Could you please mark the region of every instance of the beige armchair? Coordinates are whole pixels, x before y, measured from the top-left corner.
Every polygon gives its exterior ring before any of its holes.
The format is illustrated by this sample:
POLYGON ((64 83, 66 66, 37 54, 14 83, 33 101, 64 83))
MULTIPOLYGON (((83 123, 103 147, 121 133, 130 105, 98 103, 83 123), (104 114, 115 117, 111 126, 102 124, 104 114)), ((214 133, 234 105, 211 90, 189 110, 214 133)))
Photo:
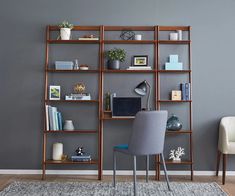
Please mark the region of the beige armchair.
POLYGON ((222 183, 225 184, 226 169, 227 155, 230 154, 235 154, 235 117, 223 117, 221 120, 219 128, 219 135, 218 148, 217 163, 216 176, 218 176, 219 167, 220 163, 221 153, 223 156, 223 172, 222 183))

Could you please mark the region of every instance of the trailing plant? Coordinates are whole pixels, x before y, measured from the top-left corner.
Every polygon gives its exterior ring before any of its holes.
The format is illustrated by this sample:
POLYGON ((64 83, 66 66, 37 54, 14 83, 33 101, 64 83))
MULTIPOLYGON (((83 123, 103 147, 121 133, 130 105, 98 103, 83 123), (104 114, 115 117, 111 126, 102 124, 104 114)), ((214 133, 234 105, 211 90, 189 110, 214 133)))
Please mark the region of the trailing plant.
POLYGON ((124 49, 117 48, 113 48, 115 49, 112 49, 108 51, 106 51, 106 58, 108 58, 110 60, 118 60, 122 62, 124 62, 126 57, 126 53, 124 49))
POLYGON ((62 23, 58 25, 60 28, 67 28, 71 29, 75 26, 72 24, 67 21, 63 21, 62 23))

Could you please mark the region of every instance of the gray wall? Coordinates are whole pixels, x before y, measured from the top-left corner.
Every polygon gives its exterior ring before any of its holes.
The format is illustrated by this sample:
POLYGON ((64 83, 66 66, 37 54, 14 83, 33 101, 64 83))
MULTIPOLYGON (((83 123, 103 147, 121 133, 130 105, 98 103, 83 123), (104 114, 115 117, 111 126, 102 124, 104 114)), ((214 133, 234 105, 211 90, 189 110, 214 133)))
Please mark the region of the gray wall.
MULTIPOLYGON (((215 166, 218 131, 218 124, 221 117, 235 114, 235 98, 234 77, 235 69, 233 61, 235 40, 234 13, 235 1, 229 0, 224 1, 218 0, 200 0, 196 1, 190 0, 167 0, 163 1, 157 0, 121 0, 117 1, 113 0, 88 0, 84 1, 78 0, 65 1, 59 0, 41 1, 23 0, 19 1, 1 0, 0 13, 0 22, 1 26, 0 43, 1 66, 0 77, 1 86, 0 117, 1 121, 0 154, 1 159, 0 164, 0 169, 41 169, 42 147, 42 128, 43 120, 42 116, 43 98, 43 73, 45 54, 45 26, 49 24, 56 24, 66 19, 78 25, 189 25, 193 27, 192 33, 193 47, 193 80, 194 132, 193 136, 194 144, 195 170, 214 170, 215 166)), ((104 141, 104 169, 111 169, 111 148, 114 144, 126 142, 130 132, 131 122, 115 122, 105 122, 104 141)), ((59 109, 64 112, 65 118, 73 118, 81 127, 91 120, 91 128, 95 127, 97 123, 94 117, 88 118, 97 110, 96 106, 82 106, 78 108, 74 105, 65 106, 58 105, 59 109), (78 111, 78 116, 73 114, 78 111)), ((66 136, 63 140, 59 135, 49 141, 64 141, 66 153, 71 154, 76 145, 82 145, 95 156, 95 149, 97 145, 95 136, 66 136)), ((167 149, 178 146, 187 146, 182 137, 172 137, 166 140, 167 149)), ((69 85, 64 75, 54 77, 54 83, 64 81, 67 88, 75 82, 86 80, 84 76, 78 79, 76 75, 71 76, 69 85)), ((139 75, 127 77, 131 80, 126 91, 121 91, 124 95, 139 81, 146 78, 151 81, 151 77, 145 76, 136 77, 139 75)), ((113 78, 113 91, 123 84, 121 79, 128 76, 117 75, 113 78)), ((122 157, 120 169, 131 169, 130 159, 122 157)), ((89 56, 90 48, 86 47, 80 54, 86 63, 83 54, 89 56)), ((229 171, 235 169, 232 158, 230 158, 228 167, 229 171)), ((95 75, 90 75, 92 82, 87 82, 87 86, 95 85, 95 75)), ((143 160, 139 159, 138 168, 144 168, 143 160)), ((109 76, 105 79, 112 83, 109 76)), ((91 167, 84 166, 83 168, 90 169, 91 167)))

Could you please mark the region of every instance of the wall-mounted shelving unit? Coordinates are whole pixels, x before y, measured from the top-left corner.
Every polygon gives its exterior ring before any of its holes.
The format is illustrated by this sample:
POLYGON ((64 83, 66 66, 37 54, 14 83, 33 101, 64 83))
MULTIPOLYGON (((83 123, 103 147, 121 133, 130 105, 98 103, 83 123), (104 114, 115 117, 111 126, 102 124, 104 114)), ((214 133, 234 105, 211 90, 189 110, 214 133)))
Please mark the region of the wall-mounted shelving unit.
MULTIPOLYGON (((173 131, 166 131, 167 135, 180 134, 178 135, 185 134, 189 135, 189 160, 178 163, 166 160, 166 164, 177 165, 190 165, 191 174, 191 178, 193 181, 193 161, 192 138, 192 100, 186 101, 180 101, 164 100, 160 99, 161 95, 160 85, 161 79, 161 74, 188 74, 188 80, 192 85, 191 66, 192 68, 191 59, 191 41, 190 34, 192 29, 188 26, 75 26, 73 31, 95 31, 99 33, 99 40, 56 40, 51 38, 50 34, 55 31, 59 32, 59 28, 56 26, 48 26, 46 32, 46 51, 45 74, 45 87, 44 106, 49 103, 54 104, 74 103, 81 104, 98 104, 98 112, 97 117, 98 121, 98 125, 97 129, 87 130, 63 131, 54 131, 52 130, 46 131, 46 122, 44 122, 43 139, 43 159, 42 164, 43 174, 42 176, 45 180, 46 172, 46 166, 56 164, 93 164, 97 165, 98 173, 98 179, 102 180, 103 160, 103 138, 104 120, 131 120, 134 118, 112 118, 110 111, 104 111, 104 79, 107 74, 149 74, 153 75, 154 81, 154 85, 153 89, 155 89, 154 93, 155 107, 154 109, 159 110, 161 109, 161 104, 189 104, 189 130, 173 131), (47 138, 48 134, 60 134, 97 134, 98 144, 98 157, 94 160, 86 162, 57 161, 48 160, 46 156, 47 148, 47 138), (59 101, 48 100, 48 78, 50 74, 75 74, 85 74, 87 73, 98 74, 97 88, 98 96, 97 100, 79 101, 75 101, 57 100, 59 101), (99 57, 98 68, 89 70, 55 70, 49 66, 49 44, 90 44, 99 45, 98 53, 99 57), (153 57, 153 63, 152 70, 108 70, 105 65, 104 55, 105 45, 109 44, 124 44, 126 45, 137 44, 141 45, 146 44, 152 45, 154 50, 153 57), (160 46, 165 44, 172 45, 188 45, 189 47, 188 55, 189 61, 189 68, 186 70, 162 70, 160 64, 160 46), (134 31, 147 31, 153 33, 153 40, 105 40, 105 33, 112 31, 117 31, 128 30, 126 29, 134 31), (188 40, 170 41, 172 40, 159 40, 159 33, 165 31, 175 31, 177 30, 187 31, 188 35, 188 40)), ((161 161, 159 156, 156 156, 156 180, 160 180, 160 169, 161 161)))

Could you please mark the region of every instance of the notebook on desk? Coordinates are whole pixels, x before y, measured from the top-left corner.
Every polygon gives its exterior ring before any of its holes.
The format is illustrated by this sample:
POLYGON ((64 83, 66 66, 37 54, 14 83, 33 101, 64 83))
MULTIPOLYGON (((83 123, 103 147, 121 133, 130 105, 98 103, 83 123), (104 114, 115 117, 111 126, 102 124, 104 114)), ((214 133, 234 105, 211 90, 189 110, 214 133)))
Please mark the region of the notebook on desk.
POLYGON ((134 118, 137 112, 139 112, 141 109, 141 98, 139 97, 113 97, 113 104, 112 117, 119 118, 134 118))

